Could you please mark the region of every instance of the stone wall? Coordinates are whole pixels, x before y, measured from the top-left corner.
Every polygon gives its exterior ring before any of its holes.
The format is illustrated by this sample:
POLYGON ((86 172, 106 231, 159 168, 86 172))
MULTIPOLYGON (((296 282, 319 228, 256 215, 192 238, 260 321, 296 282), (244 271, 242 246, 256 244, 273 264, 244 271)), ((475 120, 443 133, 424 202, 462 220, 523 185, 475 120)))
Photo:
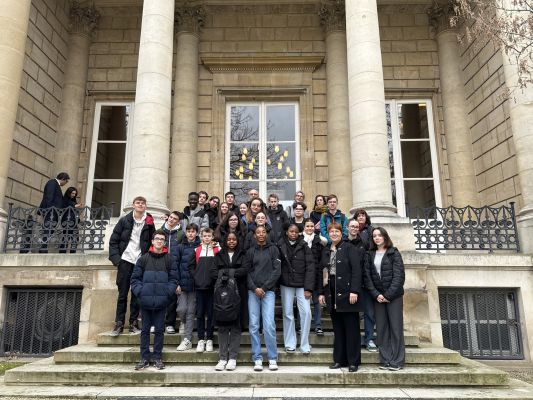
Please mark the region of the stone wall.
POLYGON ((19 205, 39 205, 42 195, 42 189, 47 180, 61 171, 51 170, 55 155, 54 152, 64 72, 67 55, 68 21, 67 0, 33 0, 31 6, 28 34, 18 110, 10 163, 9 179, 7 184, 5 204, 12 201, 19 205))

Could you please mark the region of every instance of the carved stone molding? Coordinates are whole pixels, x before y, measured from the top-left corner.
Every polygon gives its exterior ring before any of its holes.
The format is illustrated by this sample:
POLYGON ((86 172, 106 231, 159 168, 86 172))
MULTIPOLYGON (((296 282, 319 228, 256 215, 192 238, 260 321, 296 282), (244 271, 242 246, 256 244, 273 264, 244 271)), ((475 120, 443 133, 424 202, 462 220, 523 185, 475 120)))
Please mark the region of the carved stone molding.
POLYGON ((82 5, 81 2, 74 0, 70 2, 70 10, 69 14, 70 18, 69 25, 69 33, 84 34, 92 37, 94 34, 100 18, 100 14, 94 6, 95 5, 86 6, 82 5))
POLYGON ((204 8, 200 6, 190 7, 183 6, 176 9, 175 16, 176 28, 176 32, 189 32, 193 33, 198 34, 203 27, 206 13, 204 8))
POLYGON ((320 18, 321 24, 325 32, 328 33, 334 31, 346 31, 345 0, 331 0, 326 2, 322 3, 321 7, 318 13, 320 18))
POLYGON ((278 57, 201 57, 202 64, 211 72, 241 72, 245 71, 264 72, 293 71, 305 71, 312 72, 321 65, 323 61, 323 57, 317 56, 304 56, 298 57, 284 56, 278 57))
POLYGON ((456 16, 452 2, 448 1, 449 2, 436 3, 431 7, 427 10, 430 26, 433 34, 437 35, 443 31, 455 29, 456 28, 450 25, 450 20, 456 16))

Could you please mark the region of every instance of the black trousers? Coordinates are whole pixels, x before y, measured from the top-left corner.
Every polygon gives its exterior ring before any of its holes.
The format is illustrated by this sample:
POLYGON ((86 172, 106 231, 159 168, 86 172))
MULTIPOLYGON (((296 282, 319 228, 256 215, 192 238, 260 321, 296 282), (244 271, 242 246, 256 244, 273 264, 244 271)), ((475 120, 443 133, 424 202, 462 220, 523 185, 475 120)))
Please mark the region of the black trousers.
POLYGON ((360 341, 355 339, 360 336, 359 327, 359 312, 336 312, 334 309, 331 316, 333 326, 334 336, 333 361, 344 366, 351 365, 359 366, 361 363, 361 352, 360 341))
MULTIPOLYGON (((115 322, 121 322, 124 326, 127 307, 127 300, 130 289, 130 284, 132 272, 133 272, 134 264, 121 260, 117 268, 117 273, 116 284, 118 289, 118 293, 115 322)), ((130 316, 129 320, 130 324, 134 321, 136 321, 139 315, 139 307, 136 296, 131 292, 130 305, 130 316)))
POLYGON ((168 306, 167 305, 165 320, 165 326, 170 326, 175 327, 175 325, 177 317, 177 295, 173 293, 172 298, 172 299, 168 306))

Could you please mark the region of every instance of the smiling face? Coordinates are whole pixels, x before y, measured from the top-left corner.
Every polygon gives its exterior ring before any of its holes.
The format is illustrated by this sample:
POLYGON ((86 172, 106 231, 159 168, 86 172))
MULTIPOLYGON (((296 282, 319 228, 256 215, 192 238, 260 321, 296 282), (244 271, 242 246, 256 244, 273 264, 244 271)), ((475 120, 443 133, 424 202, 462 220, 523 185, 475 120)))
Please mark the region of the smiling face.
POLYGON ((224 202, 224 203, 221 204, 220 207, 221 214, 224 215, 228 213, 229 209, 229 208, 228 204, 224 202))
POLYGON ((194 210, 198 206, 199 202, 199 197, 196 195, 190 195, 188 198, 188 203, 190 207, 190 208, 194 210))
POLYGON ((238 240, 236 235, 233 233, 231 233, 227 235, 226 241, 226 245, 229 250, 235 250, 238 244, 238 240))
POLYGON ((156 234, 152 240, 152 244, 155 253, 161 253, 165 244, 165 241, 166 239, 164 235, 156 234))
POLYGON ((259 212, 256 216, 255 221, 257 226, 263 226, 266 224, 266 220, 267 220, 266 216, 263 212, 259 212))
POLYGON ((133 204, 133 208, 135 212, 142 213, 144 213, 146 209, 146 202, 145 202, 141 200, 136 200, 133 204))
POLYGON ((179 216, 173 213, 171 213, 168 218, 167 220, 167 224, 169 228, 174 229, 172 228, 176 227, 179 222, 179 216))
POLYGON ((228 220, 228 225, 230 229, 236 229, 237 226, 239 221, 237 216, 236 215, 232 215, 228 220))
POLYGON ((261 201, 257 199, 256 199, 252 201, 250 205, 250 208, 253 214, 255 215, 262 210, 261 203, 261 201))
POLYGON ((248 207, 245 203, 241 203, 239 206, 239 211, 242 216, 246 215, 247 209, 248 211, 248 207))
POLYGON ((357 221, 352 219, 353 220, 350 220, 348 227, 349 232, 351 236, 355 236, 358 234, 359 230, 359 225, 357 221))
POLYGON ((259 245, 263 245, 266 243, 266 239, 267 235, 266 229, 264 226, 260 226, 256 228, 254 235, 256 240, 259 245))
POLYGON ((332 228, 328 230, 328 235, 329 233, 330 238, 334 245, 337 245, 342 239, 342 231, 336 228, 332 228))
POLYGON ((310 235, 314 233, 314 225, 313 221, 307 221, 304 226, 304 230, 305 234, 310 235))
POLYGON ((74 190, 70 193, 70 198, 73 199, 75 199, 77 196, 77 192, 78 191, 74 190))

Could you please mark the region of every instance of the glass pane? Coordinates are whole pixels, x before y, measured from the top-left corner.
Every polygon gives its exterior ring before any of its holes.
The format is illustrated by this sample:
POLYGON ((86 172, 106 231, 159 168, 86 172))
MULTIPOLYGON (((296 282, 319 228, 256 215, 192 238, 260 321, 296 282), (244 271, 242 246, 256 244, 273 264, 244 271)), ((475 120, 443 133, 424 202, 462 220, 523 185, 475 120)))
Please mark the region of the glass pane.
POLYGON ((113 217, 119 217, 121 212, 122 205, 121 203, 123 182, 94 182, 93 187, 93 192, 92 196, 91 207, 94 208, 100 207, 104 205, 109 206, 113 202, 115 203, 113 209, 113 217))
POLYGON ((386 110, 387 133, 388 142, 389 160, 390 174, 391 172, 391 179, 394 179, 395 175, 394 167, 394 163, 393 146, 392 134, 391 111, 390 104, 385 104, 386 110))
POLYGON ((296 191, 296 181, 268 181, 267 184, 267 195, 264 197, 269 197, 267 196, 274 193, 279 196, 280 200, 284 205, 288 205, 293 203, 294 199, 294 195, 296 191))
POLYGON ((295 141, 295 107, 291 105, 276 105, 267 107, 267 141, 295 141))
POLYGON ((126 143, 97 143, 97 153, 95 167, 94 179, 122 179, 124 174, 126 143))
POLYGON ((248 190, 255 189, 259 191, 259 181, 230 181, 230 191, 235 192, 235 202, 238 204, 248 201, 248 190))
POLYGON ((121 140, 126 141, 130 110, 130 106, 102 106, 101 110, 98 137, 98 140, 121 140))
POLYGON ((432 173, 431 154, 429 141, 403 142, 401 144, 403 174, 405 178, 432 178, 432 173))
POLYGON ((259 138, 259 106, 233 106, 231 109, 231 122, 230 120, 231 128, 231 141, 257 141, 259 138))
POLYGON ((259 152, 257 144, 248 144, 232 143, 230 147, 230 179, 240 180, 259 179, 259 152))
POLYGON ((391 185, 392 197, 392 201, 395 207, 396 205, 397 207, 397 203, 396 186, 396 181, 393 179, 391 179, 391 185))
POLYGON ((435 207, 435 190, 433 180, 422 180, 420 181, 404 181, 405 199, 406 206, 406 210, 412 209, 416 207, 424 208, 429 207, 435 207))
POLYGON ((428 122, 427 115, 427 108, 425 103, 421 103, 417 104, 398 104, 398 114, 400 137, 402 139, 410 139, 429 138, 428 122))
POLYGON ((295 167, 296 163, 295 152, 295 143, 285 143, 279 144, 271 143, 267 143, 267 179, 295 179, 296 177, 295 167))

